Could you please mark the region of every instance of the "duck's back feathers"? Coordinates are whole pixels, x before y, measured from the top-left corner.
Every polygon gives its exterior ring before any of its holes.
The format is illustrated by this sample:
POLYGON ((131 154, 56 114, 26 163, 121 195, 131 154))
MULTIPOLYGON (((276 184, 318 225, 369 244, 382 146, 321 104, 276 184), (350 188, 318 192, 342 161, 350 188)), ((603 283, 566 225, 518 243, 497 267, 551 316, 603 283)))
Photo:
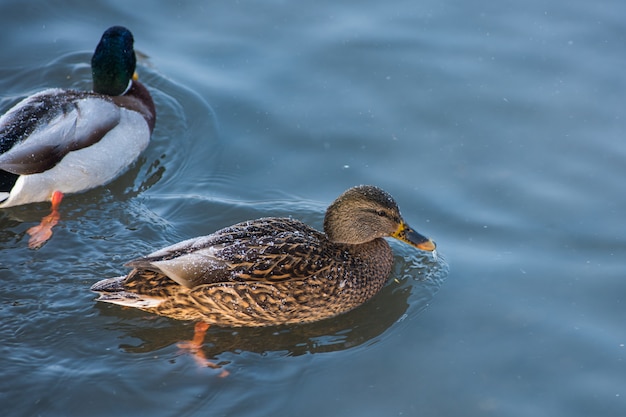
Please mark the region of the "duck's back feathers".
MULTIPOLYGON (((276 281, 305 278, 316 274, 329 266, 319 259, 328 258, 328 242, 323 234, 296 220, 279 218, 264 218, 258 220, 240 223, 218 231, 210 235, 187 240, 160 250, 147 256, 130 261, 125 265, 133 268, 156 271, 168 276, 180 285, 190 288, 200 285, 232 281, 276 281)), ((342 256, 338 252, 335 256, 342 256)))

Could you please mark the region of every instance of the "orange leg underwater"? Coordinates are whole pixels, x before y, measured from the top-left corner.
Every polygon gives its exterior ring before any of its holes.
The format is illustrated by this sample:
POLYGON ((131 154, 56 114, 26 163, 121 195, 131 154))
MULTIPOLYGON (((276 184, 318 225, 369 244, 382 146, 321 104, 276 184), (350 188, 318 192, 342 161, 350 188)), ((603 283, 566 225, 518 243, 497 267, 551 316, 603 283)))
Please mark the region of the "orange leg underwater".
POLYGON ((28 247, 32 249, 36 249, 42 246, 52 235, 52 229, 58 222, 60 218, 60 214, 58 210, 63 197, 63 193, 56 191, 52 194, 51 203, 51 212, 48 216, 44 217, 39 225, 30 228, 26 231, 30 236, 28 247))
MULTIPOLYGON (((208 360, 201 348, 203 344, 206 332, 210 326, 204 322, 197 322, 194 327, 194 336, 192 340, 178 343, 177 346, 182 349, 190 352, 198 364, 203 367, 210 367, 214 369, 220 369, 221 367, 208 360)), ((225 377, 229 375, 228 371, 222 368, 222 372, 218 375, 221 377, 225 377)))

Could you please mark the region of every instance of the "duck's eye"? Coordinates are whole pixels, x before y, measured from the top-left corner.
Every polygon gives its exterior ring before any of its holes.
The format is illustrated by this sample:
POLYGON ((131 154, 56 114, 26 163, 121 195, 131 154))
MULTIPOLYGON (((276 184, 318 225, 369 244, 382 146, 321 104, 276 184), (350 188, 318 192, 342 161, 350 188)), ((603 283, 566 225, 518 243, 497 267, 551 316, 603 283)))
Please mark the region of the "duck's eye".
POLYGON ((376 214, 381 217, 386 217, 387 215, 387 213, 383 210, 376 210, 376 214))

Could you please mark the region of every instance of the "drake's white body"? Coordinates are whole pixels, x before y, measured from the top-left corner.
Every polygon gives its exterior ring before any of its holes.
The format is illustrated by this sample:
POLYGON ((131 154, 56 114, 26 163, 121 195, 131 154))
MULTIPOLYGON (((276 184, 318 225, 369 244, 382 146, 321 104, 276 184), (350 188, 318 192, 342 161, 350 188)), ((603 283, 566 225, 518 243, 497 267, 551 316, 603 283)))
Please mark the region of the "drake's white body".
MULTIPOLYGON (((65 194, 81 192, 108 183, 125 171, 148 145, 151 130, 143 116, 138 112, 121 107, 105 97, 94 94, 90 94, 72 101, 70 106, 65 103, 62 111, 46 123, 40 123, 28 137, 0 156, 0 169, 21 174, 10 192, 0 192, 0 208, 15 206, 36 202, 49 201, 54 191, 59 191, 65 194), (58 163, 42 172, 24 174, 19 172, 20 161, 31 155, 33 159, 37 153, 54 152, 58 144, 71 149, 58 163), (92 143, 94 132, 105 133, 102 137, 92 143), (12 171, 12 166, 19 167, 12 171)), ((15 114, 27 106, 39 106, 45 96, 60 96, 69 92, 58 89, 48 89, 25 99, 0 118, 0 127, 15 122, 15 114)))

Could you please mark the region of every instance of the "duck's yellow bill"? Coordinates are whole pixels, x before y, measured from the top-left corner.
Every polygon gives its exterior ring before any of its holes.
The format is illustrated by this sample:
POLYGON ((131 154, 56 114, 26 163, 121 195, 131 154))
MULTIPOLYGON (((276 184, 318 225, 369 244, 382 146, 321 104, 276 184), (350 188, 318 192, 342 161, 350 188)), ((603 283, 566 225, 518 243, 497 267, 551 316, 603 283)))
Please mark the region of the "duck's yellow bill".
POLYGON ((403 221, 398 228, 391 236, 395 238, 411 245, 421 250, 428 251, 433 251, 437 248, 435 242, 417 232, 405 223, 403 221))

